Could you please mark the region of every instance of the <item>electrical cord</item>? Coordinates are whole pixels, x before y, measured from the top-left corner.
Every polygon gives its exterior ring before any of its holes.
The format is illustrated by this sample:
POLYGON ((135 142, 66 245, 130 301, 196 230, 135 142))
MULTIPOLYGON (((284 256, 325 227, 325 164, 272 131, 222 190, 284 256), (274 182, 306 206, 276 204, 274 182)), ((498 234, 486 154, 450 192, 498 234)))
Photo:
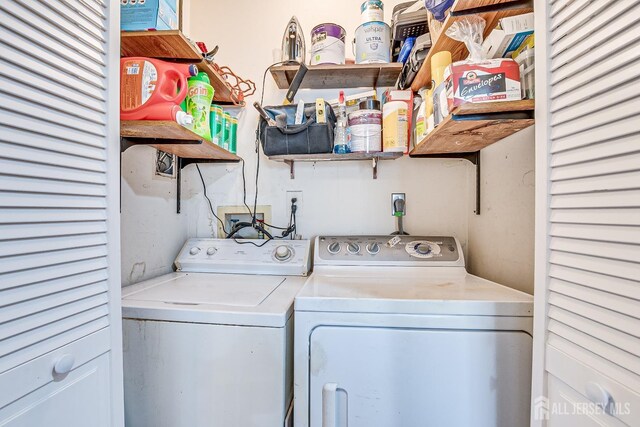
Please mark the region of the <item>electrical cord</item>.
POLYGON ((198 164, 196 162, 196 166, 203 188, 203 193, 205 198, 208 202, 209 207, 210 211, 214 217, 218 220, 225 235, 227 234, 224 223, 215 213, 213 208, 211 199, 208 197, 207 192, 207 188, 203 178, 203 176, 200 169, 198 164))
MULTIPOLYGON (((256 161, 255 190, 253 209, 247 204, 246 198, 247 196, 246 185, 245 164, 243 159, 242 164, 243 199, 243 203, 251 217, 251 222, 246 222, 238 223, 231 232, 227 234, 227 238, 231 238, 241 229, 251 227, 255 229, 259 229, 265 233, 265 236, 269 236, 269 239, 278 238, 284 238, 291 235, 295 236, 295 214, 291 215, 288 227, 280 227, 264 222, 262 224, 271 228, 279 230, 283 230, 282 235, 273 237, 262 227, 257 222, 257 202, 259 190, 260 154, 260 127, 258 126, 256 133, 255 145, 256 161)), ((260 101, 261 106, 264 102, 264 96, 267 74, 273 67, 286 63, 282 61, 272 64, 266 68, 263 74, 260 101)), ((292 202, 292 214, 294 210, 295 202, 292 202)))
MULTIPOLYGON (((224 223, 214 212, 211 200, 208 196, 206 186, 202 174, 198 165, 196 164, 197 169, 203 186, 204 196, 208 202, 210 211, 215 218, 219 221, 226 238, 232 239, 239 244, 251 244, 257 247, 263 247, 269 240, 278 239, 282 239, 290 236, 293 240, 296 236, 296 217, 295 213, 297 209, 296 198, 292 199, 291 212, 288 227, 279 227, 263 222, 260 225, 257 220, 257 206, 259 183, 260 157, 260 126, 256 131, 255 147, 256 159, 255 193, 253 211, 246 201, 247 195, 246 186, 245 165, 244 158, 242 162, 243 203, 251 217, 251 222, 237 222, 228 233, 225 227, 224 223), (250 240, 244 241, 240 241, 234 237, 240 230, 246 228, 252 228, 263 232, 267 239, 262 244, 257 244, 250 240), (274 236, 265 229, 262 225, 279 230, 283 230, 280 236, 274 236)), ((264 96, 266 80, 266 76, 272 67, 284 64, 286 62, 282 61, 273 64, 267 67, 263 75, 260 102, 261 106, 264 101, 264 96)))

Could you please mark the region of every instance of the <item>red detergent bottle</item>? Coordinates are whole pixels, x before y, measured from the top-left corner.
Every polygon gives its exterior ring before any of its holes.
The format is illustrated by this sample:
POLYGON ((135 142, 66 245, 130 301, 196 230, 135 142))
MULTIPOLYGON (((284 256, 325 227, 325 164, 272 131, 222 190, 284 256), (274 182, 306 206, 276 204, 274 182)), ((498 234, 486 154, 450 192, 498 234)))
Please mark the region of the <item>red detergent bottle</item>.
POLYGON ((121 120, 175 120, 181 123, 186 115, 181 109, 179 104, 186 98, 188 87, 187 78, 198 74, 197 65, 173 63, 145 57, 126 57, 121 59, 121 79, 120 114, 121 120))

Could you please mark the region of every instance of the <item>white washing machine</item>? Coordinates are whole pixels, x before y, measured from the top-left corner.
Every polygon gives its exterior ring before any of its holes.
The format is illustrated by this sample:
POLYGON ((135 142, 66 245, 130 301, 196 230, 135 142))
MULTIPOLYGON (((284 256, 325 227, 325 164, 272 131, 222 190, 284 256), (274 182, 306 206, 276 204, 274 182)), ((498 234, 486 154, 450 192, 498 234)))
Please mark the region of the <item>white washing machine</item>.
POLYGON ((529 425, 533 303, 532 296, 466 273, 460 243, 453 237, 371 236, 319 237, 315 240, 314 271, 295 300, 294 403, 294 426, 299 427, 469 427, 523 427, 529 425))
POLYGON ((239 244, 231 240, 205 239, 189 239, 174 262, 179 271, 125 288, 123 294, 125 413, 127 427, 194 427, 199 426, 248 427, 283 426, 291 416, 287 414, 292 399, 293 365, 293 299, 303 285, 310 267, 310 241, 270 241, 260 248, 250 244, 239 244))

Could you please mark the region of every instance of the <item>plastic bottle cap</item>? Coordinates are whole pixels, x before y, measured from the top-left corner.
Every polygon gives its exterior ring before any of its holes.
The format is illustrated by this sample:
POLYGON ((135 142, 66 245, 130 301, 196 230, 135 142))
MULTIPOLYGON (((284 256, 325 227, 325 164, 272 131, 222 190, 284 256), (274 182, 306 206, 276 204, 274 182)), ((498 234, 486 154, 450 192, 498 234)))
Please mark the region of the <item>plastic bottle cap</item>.
POLYGON ((193 116, 190 115, 183 111, 178 111, 176 114, 176 121, 179 125, 184 126, 189 126, 193 124, 193 116))
POLYGON ((196 65, 194 64, 190 64, 189 66, 189 70, 190 76, 196 76, 198 73, 198 69, 196 65))
POLYGON ((190 78, 191 79, 204 82, 208 84, 210 84, 210 80, 209 77, 206 72, 201 72, 203 71, 199 72, 195 76, 190 78))

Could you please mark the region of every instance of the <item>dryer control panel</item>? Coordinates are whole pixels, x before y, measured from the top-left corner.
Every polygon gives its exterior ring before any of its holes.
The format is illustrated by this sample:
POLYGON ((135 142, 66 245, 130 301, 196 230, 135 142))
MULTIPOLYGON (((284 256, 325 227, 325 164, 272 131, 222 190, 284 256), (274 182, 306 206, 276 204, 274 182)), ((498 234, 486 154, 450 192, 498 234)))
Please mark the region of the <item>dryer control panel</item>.
POLYGON ((310 240, 266 240, 194 238, 187 240, 175 261, 175 266, 179 271, 194 272, 286 275, 306 276, 310 269, 310 240))
POLYGON ((393 265, 404 266, 413 265, 417 266, 424 265, 432 266, 436 265, 457 266, 464 265, 460 245, 456 238, 449 236, 388 236, 321 236, 316 239, 315 252, 315 265, 393 265))

